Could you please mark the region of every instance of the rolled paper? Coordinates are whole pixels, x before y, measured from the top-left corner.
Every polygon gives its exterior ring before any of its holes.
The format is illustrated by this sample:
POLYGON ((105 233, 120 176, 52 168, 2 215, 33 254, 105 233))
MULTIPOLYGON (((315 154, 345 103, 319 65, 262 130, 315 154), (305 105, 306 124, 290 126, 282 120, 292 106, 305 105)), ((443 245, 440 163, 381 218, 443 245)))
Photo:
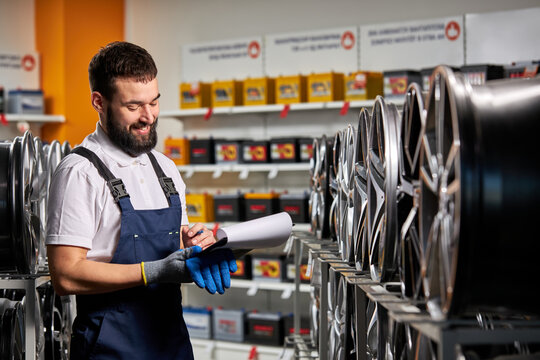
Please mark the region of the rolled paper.
POLYGON ((292 220, 289 214, 285 212, 275 214, 221 228, 217 229, 216 236, 219 243, 227 242, 222 246, 233 249, 253 249, 275 247, 280 245, 287 241, 291 234, 293 225, 292 220))

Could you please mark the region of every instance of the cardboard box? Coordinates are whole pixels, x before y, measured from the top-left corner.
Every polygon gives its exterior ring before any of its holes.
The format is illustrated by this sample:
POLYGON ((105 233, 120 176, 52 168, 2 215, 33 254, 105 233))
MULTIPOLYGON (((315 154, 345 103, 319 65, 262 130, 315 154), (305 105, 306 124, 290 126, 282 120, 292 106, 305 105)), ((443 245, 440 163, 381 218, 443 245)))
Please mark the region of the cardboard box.
POLYGON ((182 83, 179 85, 180 95, 180 109, 189 109, 207 107, 211 107, 211 99, 210 94, 211 90, 211 86, 209 83, 197 82, 190 83, 182 83))
POLYGON ((307 79, 307 102, 322 102, 339 101, 344 99, 344 74, 331 72, 332 73, 321 73, 309 75, 307 79))
POLYGON ((275 88, 276 104, 289 104, 305 102, 307 101, 307 80, 306 76, 300 75, 295 75, 291 76, 280 76, 275 79, 275 88))
POLYGON ((243 82, 234 80, 227 80, 225 81, 216 81, 212 83, 211 88, 211 107, 234 106, 238 106, 243 105, 243 82))
POLYGON ((172 138, 170 137, 164 140, 164 154, 172 160, 177 165, 184 165, 189 164, 190 160, 190 141, 186 138, 172 138))
POLYGON ((190 222, 214 222, 214 208, 213 197, 209 194, 206 193, 200 194, 187 193, 185 196, 186 198, 186 205, 188 218, 190 222))
POLYGON ((362 100, 375 99, 377 95, 383 95, 383 74, 378 72, 369 72, 359 71, 345 75, 344 86, 344 101, 358 101, 362 100))
POLYGON ((243 103, 245 106, 254 105, 260 105, 275 104, 275 80, 271 78, 264 78, 249 78, 244 80, 243 93, 243 103))
POLYGON ((245 197, 246 215, 246 220, 250 220, 269 215, 277 213, 279 208, 279 193, 247 193, 243 196, 245 197))

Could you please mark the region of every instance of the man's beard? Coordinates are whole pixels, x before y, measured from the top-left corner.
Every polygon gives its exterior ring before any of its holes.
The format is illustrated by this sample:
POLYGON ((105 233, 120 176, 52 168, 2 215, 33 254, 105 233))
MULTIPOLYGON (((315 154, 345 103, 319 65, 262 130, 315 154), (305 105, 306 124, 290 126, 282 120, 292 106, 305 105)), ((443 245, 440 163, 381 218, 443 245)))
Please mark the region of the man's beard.
POLYGON ((156 129, 158 120, 157 118, 151 126, 150 124, 150 130, 147 136, 142 140, 138 140, 130 131, 119 126, 115 120, 112 113, 111 108, 107 108, 107 113, 106 130, 111 141, 121 148, 125 152, 131 156, 135 157, 152 150, 157 145, 157 133, 156 129))

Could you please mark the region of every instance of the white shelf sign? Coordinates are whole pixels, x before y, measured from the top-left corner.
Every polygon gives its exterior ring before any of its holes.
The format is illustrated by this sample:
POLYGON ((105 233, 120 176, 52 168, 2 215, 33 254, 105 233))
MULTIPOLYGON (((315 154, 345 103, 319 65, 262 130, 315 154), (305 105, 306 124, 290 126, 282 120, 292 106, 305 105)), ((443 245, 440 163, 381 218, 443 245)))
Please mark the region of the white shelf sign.
POLYGON ((377 71, 382 71, 407 69, 418 70, 443 64, 457 66, 461 66, 464 62, 464 34, 463 17, 449 17, 443 18, 394 23, 360 26, 360 66, 362 70, 377 71))
POLYGON ((217 80, 223 80, 242 79, 250 77, 263 77, 263 53, 264 49, 262 37, 254 37, 196 44, 182 46, 182 82, 189 82, 202 81, 209 82, 217 80))
POLYGON ((358 30, 357 26, 292 33, 265 35, 266 53, 265 69, 268 76, 291 75, 317 73, 334 71, 347 73, 358 70, 358 30))
POLYGON ((25 53, 16 53, 0 52, 0 86, 3 86, 6 91, 6 98, 8 90, 19 89, 36 90, 40 88, 40 84, 39 80, 40 76, 40 58, 37 52, 30 51, 25 53))
POLYGON ((467 30, 466 37, 466 64, 480 64, 484 63, 495 64, 509 64, 513 62, 536 60, 540 59, 540 20, 540 7, 527 9, 481 14, 466 14, 465 21, 467 30))

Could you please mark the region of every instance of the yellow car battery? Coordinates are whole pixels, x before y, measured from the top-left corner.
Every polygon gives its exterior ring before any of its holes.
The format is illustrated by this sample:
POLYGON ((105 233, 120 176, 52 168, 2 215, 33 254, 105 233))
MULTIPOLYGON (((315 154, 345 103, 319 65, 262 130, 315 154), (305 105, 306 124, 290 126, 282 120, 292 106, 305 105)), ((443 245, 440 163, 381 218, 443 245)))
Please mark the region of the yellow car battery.
POLYGON ((307 79, 307 102, 320 102, 339 101, 344 99, 344 73, 337 73, 331 72, 329 73, 324 73, 310 74, 307 79))
POLYGON ((180 109, 190 109, 206 107, 210 107, 211 105, 210 90, 211 92, 211 84, 207 83, 199 82, 191 82, 187 83, 181 83, 179 87, 180 89, 180 109))
POLYGON ((244 80, 243 93, 243 105, 249 106, 250 105, 260 105, 275 104, 275 80, 271 78, 263 77, 265 78, 249 78, 244 80))
POLYGON ((243 82, 234 80, 226 80, 224 81, 216 81, 212 83, 211 88, 211 107, 237 106, 243 105, 243 95, 242 97, 243 82))
POLYGON ((344 86, 344 101, 358 101, 362 100, 375 99, 377 95, 383 95, 383 74, 379 72, 367 72, 360 71, 354 72, 345 75, 344 86))
POLYGON ((214 209, 213 196, 209 194, 205 193, 193 194, 195 193, 186 193, 186 204, 188 219, 190 223, 199 222, 214 222, 214 209))
POLYGON ((189 164, 190 160, 190 141, 186 138, 176 138, 168 137, 164 142, 164 154, 172 160, 177 165, 184 165, 189 164))
POLYGON ((289 104, 305 102, 307 101, 307 97, 306 84, 307 80, 306 76, 300 75, 294 75, 292 76, 280 76, 275 79, 275 90, 276 104, 289 104))

